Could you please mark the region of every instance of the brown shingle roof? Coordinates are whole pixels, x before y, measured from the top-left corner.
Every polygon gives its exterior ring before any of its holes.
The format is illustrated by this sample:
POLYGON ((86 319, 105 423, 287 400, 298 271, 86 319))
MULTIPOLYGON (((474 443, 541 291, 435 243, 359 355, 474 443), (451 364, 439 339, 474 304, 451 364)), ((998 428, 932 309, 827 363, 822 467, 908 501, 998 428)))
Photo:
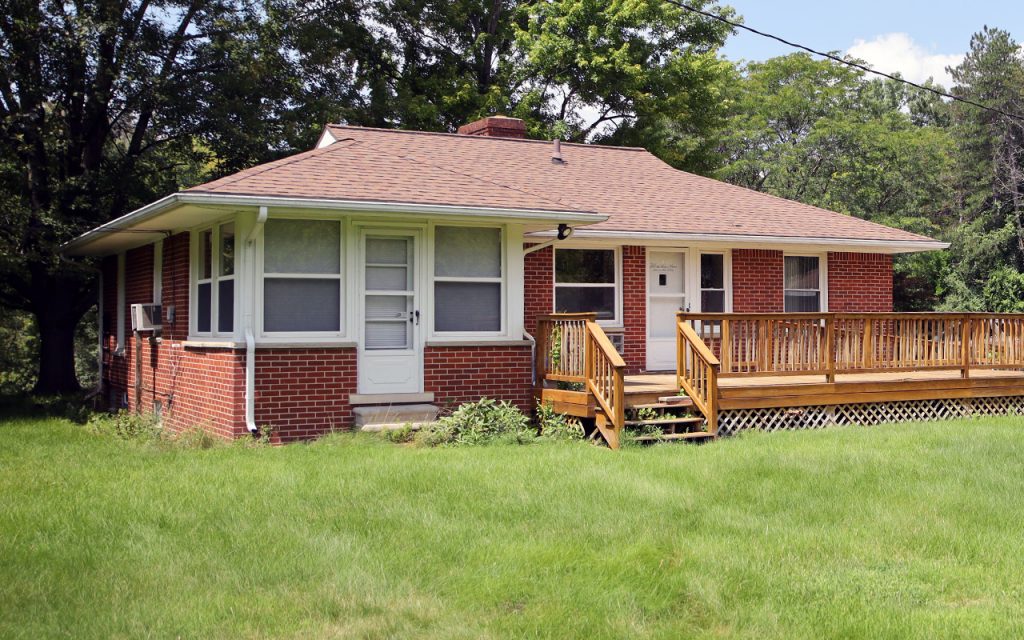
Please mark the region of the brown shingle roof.
POLYGON ((562 143, 563 164, 551 163, 553 146, 551 142, 376 129, 329 125, 335 144, 243 171, 189 190, 201 192, 490 207, 603 213, 610 219, 586 228, 611 232, 700 234, 822 239, 868 240, 898 243, 933 242, 929 238, 673 169, 644 149, 562 143))

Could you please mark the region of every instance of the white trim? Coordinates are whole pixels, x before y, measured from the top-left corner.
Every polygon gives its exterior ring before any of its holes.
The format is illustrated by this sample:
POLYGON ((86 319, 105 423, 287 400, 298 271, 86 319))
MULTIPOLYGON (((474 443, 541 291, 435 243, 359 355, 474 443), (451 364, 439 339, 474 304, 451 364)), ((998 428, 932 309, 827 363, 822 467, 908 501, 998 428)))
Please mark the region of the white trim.
MULTIPOLYGON (((778 249, 778 244, 798 246, 812 245, 823 247, 823 251, 835 247, 870 249, 877 249, 882 253, 896 253, 928 251, 948 248, 951 244, 932 240, 912 241, 894 241, 878 239, 859 239, 760 235, 647 232, 610 231, 583 229, 575 231, 574 237, 631 245, 643 244, 636 241, 660 241, 680 243, 701 242, 723 243, 731 246, 735 243, 755 244, 754 248, 765 248, 778 249)), ((544 238, 556 236, 556 231, 539 231, 527 235, 526 242, 533 238, 544 238)))
POLYGON ((477 339, 446 339, 431 338, 426 342, 426 346, 431 347, 461 347, 484 346, 528 346, 532 343, 529 340, 509 338, 497 338, 489 339, 485 338, 477 339))
MULTIPOLYGON (((785 313, 785 294, 787 290, 785 283, 785 257, 814 257, 819 259, 819 312, 829 312, 828 297, 828 253, 790 252, 783 252, 783 259, 782 289, 783 295, 784 311, 785 313)), ((793 291, 810 291, 801 289, 793 289, 793 291)))
MULTIPOLYGON (((695 292, 694 299, 696 303, 695 307, 699 312, 703 312, 701 294, 706 290, 701 287, 701 256, 706 255, 719 255, 723 256, 724 313, 732 313, 734 293, 732 274, 732 251, 727 249, 715 250, 704 250, 697 248, 695 252, 695 292)), ((716 291, 719 289, 708 289, 708 291, 716 291)))
POLYGON ((589 288, 605 288, 612 287, 614 291, 614 318, 610 320, 604 319, 597 320, 598 324, 608 329, 624 328, 623 287, 623 249, 621 245, 602 247, 579 245, 568 241, 553 248, 551 256, 552 282, 552 307, 557 310, 557 288, 562 287, 589 288), (597 250, 612 251, 614 256, 615 278, 614 283, 558 283, 557 278, 557 262, 556 253, 561 250, 597 250))
MULTIPOLYGON (((412 214, 428 216, 457 216, 546 221, 564 223, 589 224, 608 220, 608 215, 586 211, 484 207, 382 201, 238 195, 194 192, 180 192, 167 196, 95 228, 65 243, 61 248, 62 252, 74 255, 83 255, 82 251, 94 240, 144 222, 176 206, 186 204, 258 207, 263 206, 280 208, 341 210, 345 212, 371 212, 389 214, 412 214)), ((152 234, 162 234, 164 230, 152 230, 152 234)))
POLYGON ((116 343, 114 355, 121 356, 125 355, 126 289, 126 254, 122 252, 117 257, 117 287, 116 316, 116 343))
POLYGON ((162 300, 163 253, 163 239, 154 242, 153 255, 153 303, 157 304, 161 304, 162 300))

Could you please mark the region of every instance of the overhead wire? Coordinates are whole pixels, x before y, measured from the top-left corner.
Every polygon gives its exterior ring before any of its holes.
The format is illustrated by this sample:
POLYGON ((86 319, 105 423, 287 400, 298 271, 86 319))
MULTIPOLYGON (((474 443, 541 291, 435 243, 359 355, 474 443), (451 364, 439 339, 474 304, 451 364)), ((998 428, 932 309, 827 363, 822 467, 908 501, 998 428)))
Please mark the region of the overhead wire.
POLYGON ((1024 122, 1024 115, 1013 113, 944 91, 932 86, 920 84, 906 79, 900 76, 876 70, 869 66, 827 52, 823 52, 801 44, 793 42, 781 37, 729 19, 725 17, 693 6, 679 0, 663 0, 666 2, 690 12, 712 19, 736 29, 740 29, 778 42, 790 47, 798 49, 868 73, 902 83, 947 99, 970 105, 977 108, 1013 119, 1024 122))

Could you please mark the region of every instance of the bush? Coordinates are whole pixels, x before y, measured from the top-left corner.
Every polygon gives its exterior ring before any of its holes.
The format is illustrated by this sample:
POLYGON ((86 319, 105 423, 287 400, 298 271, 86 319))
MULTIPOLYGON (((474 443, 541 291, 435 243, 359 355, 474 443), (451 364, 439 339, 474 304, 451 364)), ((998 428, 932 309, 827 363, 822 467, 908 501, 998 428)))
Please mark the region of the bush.
POLYGON ((520 444, 532 441, 536 438, 536 431, 531 427, 528 417, 507 401, 498 402, 484 397, 477 402, 463 404, 449 415, 441 418, 431 426, 422 428, 417 441, 427 446, 447 446, 478 445, 496 443, 509 443, 520 444))
POLYGON ((113 415, 107 414, 95 416, 88 421, 88 428, 94 433, 101 435, 110 435, 125 440, 141 440, 152 441, 160 438, 161 430, 156 416, 152 414, 137 414, 122 410, 113 415))
POLYGON ((536 414, 538 424, 540 428, 540 437, 546 439, 564 441, 582 440, 585 436, 585 432, 581 423, 578 419, 556 412, 550 403, 538 403, 536 414))

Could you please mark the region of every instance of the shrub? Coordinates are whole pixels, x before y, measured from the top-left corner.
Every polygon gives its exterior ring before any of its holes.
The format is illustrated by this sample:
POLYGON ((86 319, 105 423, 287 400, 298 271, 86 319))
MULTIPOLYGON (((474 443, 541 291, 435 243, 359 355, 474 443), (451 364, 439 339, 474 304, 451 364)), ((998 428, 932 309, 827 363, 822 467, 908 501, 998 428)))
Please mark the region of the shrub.
POLYGON ((384 438, 390 442, 398 444, 403 444, 411 442, 415 439, 416 433, 411 424, 407 423, 398 429, 386 429, 383 433, 384 438))
POLYGON ((441 418, 434 424, 421 430, 418 441, 426 446, 463 445, 479 445, 499 442, 521 444, 531 441, 536 438, 536 431, 532 428, 526 415, 507 401, 498 402, 492 399, 484 398, 476 402, 463 404, 449 415, 441 418))
POLYGON ((581 440, 586 436, 581 422, 577 419, 555 411, 551 403, 538 403, 536 414, 537 420, 540 430, 540 437, 544 439, 566 441, 581 440))
POLYGON ((156 416, 152 414, 138 414, 122 410, 112 415, 108 414, 98 415, 89 420, 88 427, 93 433, 104 435, 111 435, 124 440, 141 440, 152 441, 160 438, 160 427, 156 416))

